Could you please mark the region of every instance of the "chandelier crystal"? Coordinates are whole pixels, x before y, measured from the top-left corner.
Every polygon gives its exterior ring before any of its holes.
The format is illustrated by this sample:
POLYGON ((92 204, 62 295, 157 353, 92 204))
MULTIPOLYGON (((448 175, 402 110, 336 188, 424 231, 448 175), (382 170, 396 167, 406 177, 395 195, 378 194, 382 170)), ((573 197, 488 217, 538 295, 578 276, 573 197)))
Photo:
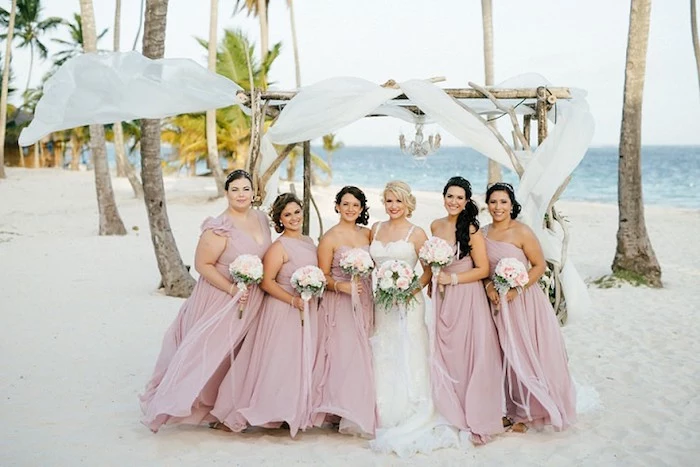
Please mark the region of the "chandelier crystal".
POLYGON ((441 140, 441 134, 429 135, 426 142, 423 133, 423 123, 416 123, 416 132, 414 138, 414 140, 407 144, 405 137, 402 133, 399 137, 399 143, 401 151, 406 154, 411 156, 415 159, 422 160, 439 149, 441 140))

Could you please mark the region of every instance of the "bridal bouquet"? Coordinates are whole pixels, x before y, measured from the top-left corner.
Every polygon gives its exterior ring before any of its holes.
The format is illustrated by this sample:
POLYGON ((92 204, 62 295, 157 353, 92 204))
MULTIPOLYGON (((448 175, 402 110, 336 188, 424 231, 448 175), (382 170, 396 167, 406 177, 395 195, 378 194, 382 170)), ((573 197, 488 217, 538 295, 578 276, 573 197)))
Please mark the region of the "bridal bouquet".
MULTIPOLYGON (((419 257, 422 262, 430 267, 436 280, 442 268, 448 266, 453 261, 454 251, 452 247, 443 239, 435 236, 433 236, 423 244, 419 252, 419 257)), ((442 298, 444 296, 444 285, 440 284, 439 289, 442 298)))
POLYGON ((388 260, 381 264, 377 271, 377 285, 375 291, 375 300, 378 306, 383 307, 387 312, 392 307, 398 305, 406 305, 416 298, 412 295, 419 286, 419 278, 413 269, 406 262, 398 260, 388 260))
MULTIPOLYGON (((263 268, 261 260, 258 256, 249 254, 244 254, 238 256, 229 266, 229 271, 233 281, 237 284, 238 289, 243 292, 246 291, 248 286, 253 284, 257 284, 261 282, 263 275, 263 268)), ((239 320, 242 316, 244 305, 240 305, 239 310, 239 320)))
POLYGON ((353 279, 360 277, 364 277, 371 273, 374 267, 374 263, 369 253, 365 250, 361 248, 354 248, 349 250, 344 254, 342 256, 339 263, 341 270, 347 274, 351 275, 353 279))
MULTIPOLYGON (((322 270, 316 266, 308 265, 299 268, 293 273, 290 280, 290 284, 301 296, 305 303, 305 310, 308 310, 308 301, 314 296, 319 296, 323 294, 326 284, 326 278, 322 270)), ((303 316, 301 320, 303 327, 303 316)))
POLYGON ((500 295, 504 295, 508 292, 510 288, 515 288, 520 290, 528 283, 529 279, 528 273, 524 264, 520 261, 514 258, 502 258, 497 264, 494 271, 493 282, 495 289, 500 295))

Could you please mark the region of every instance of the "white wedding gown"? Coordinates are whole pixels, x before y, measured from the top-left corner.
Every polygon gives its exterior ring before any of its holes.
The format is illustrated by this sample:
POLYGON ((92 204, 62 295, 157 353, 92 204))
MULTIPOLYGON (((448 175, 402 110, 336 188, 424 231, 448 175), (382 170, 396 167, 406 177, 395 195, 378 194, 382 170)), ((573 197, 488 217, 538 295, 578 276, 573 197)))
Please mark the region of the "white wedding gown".
MULTIPOLYGON (((375 329, 371 340, 379 422, 375 439, 369 443, 373 450, 386 453, 394 452, 403 458, 419 452, 428 453, 439 448, 462 445, 464 440, 460 438, 459 433, 437 414, 432 401, 429 366, 430 350, 426 319, 432 321, 432 311, 427 312, 422 291, 405 311, 395 307, 387 311, 379 307, 375 307, 375 329)), ((375 239, 370 246, 370 253, 377 265, 389 260, 402 260, 415 268, 418 260, 413 244, 405 240, 383 243, 375 239)))

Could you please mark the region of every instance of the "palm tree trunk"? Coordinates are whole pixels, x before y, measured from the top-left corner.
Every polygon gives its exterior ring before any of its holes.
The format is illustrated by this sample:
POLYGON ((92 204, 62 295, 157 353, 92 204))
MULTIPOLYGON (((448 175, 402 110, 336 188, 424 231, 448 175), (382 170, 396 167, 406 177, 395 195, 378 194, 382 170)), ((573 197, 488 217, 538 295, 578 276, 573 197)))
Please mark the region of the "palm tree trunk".
POLYGON ((41 167, 40 160, 40 150, 41 140, 40 140, 33 145, 33 160, 32 164, 33 168, 39 168, 41 167))
POLYGON ((691 26, 693 45, 699 84, 700 86, 700 41, 698 37, 697 16, 696 0, 690 0, 691 5, 691 26))
MULTIPOLYGON (((482 10, 483 45, 484 51, 485 85, 491 87, 494 83, 494 62, 493 57, 494 53, 493 44, 493 27, 492 0, 481 0, 482 10)), ((502 174, 500 164, 490 159, 488 161, 488 174, 487 179, 489 184, 497 182, 502 179, 502 174)))
MULTIPOLYGON (((214 177, 217 189, 217 197, 222 197, 226 194, 224 188, 225 182, 224 175, 220 164, 218 150, 216 128, 216 109, 211 109, 206 112, 206 130, 207 148, 208 164, 214 177)), ((210 0, 210 22, 208 52, 208 68, 211 72, 216 73, 217 46, 218 0, 210 0)))
POLYGON ((71 158, 70 169, 76 171, 74 170, 78 170, 81 151, 82 148, 78 137, 75 131, 71 131, 70 139, 71 143, 71 158))
MULTIPOLYGON (((123 130, 121 121, 113 123, 114 139, 114 143, 117 166, 117 176, 120 177, 126 176, 128 179, 136 198, 143 199, 143 187, 138 177, 134 168, 131 164, 126 155, 123 130)), ((114 26, 114 38, 113 47, 115 52, 120 52, 120 24, 121 0, 116 0, 114 26)))
POLYGON ((297 89, 301 87, 300 62, 295 20, 293 4, 293 0, 288 0, 288 5, 290 17, 290 21, 292 37, 293 52, 294 56, 295 72, 296 85, 297 89))
MULTIPOLYGON (((6 174, 4 168, 4 151, 6 135, 7 112, 7 108, 9 81, 9 76, 11 56, 12 42, 16 12, 16 8, 17 0, 12 0, 9 20, 8 25, 7 36, 5 40, 5 51, 3 69, 2 82, 0 94, 0 179, 6 178, 6 174)), ((20 152, 23 150, 20 147, 20 152)))
MULTIPOLYGON (((269 49, 269 39, 268 18, 266 0, 257 0, 259 21, 260 26, 261 44, 261 61, 264 62, 268 53, 269 49)), ((262 78, 266 81, 266 76, 262 78)), ((267 83, 265 82, 265 88, 267 83)))
MULTIPOLYGON (((141 134, 142 176, 146 206, 153 245, 164 288, 167 295, 171 296, 186 297, 190 295, 195 283, 181 259, 168 219, 160 156, 160 121, 152 119, 141 119, 141 134)), ((142 50, 143 55, 152 59, 158 59, 164 57, 164 51, 168 0, 147 0, 142 50)))
POLYGON ((644 277, 651 286, 661 287, 661 270, 648 236, 645 224, 642 190, 641 147, 642 105, 650 19, 651 0, 632 0, 631 5, 625 76, 622 120, 619 150, 618 193, 619 219, 617 237, 617 248, 612 267, 615 273, 626 271, 644 277))
POLYGON ((28 71, 28 75, 24 93, 23 94, 23 98, 25 98, 26 94, 29 89, 32 71, 33 67, 34 55, 34 48, 33 43, 30 43, 30 59, 28 71))
MULTIPOLYGON (((111 178, 106 153, 106 143, 103 125, 93 124, 90 128, 90 145, 94 167, 95 183, 97 195, 99 218, 99 235, 126 235, 126 230, 118 211, 111 182, 111 178)), ((97 39, 96 32, 94 11, 92 0, 80 0, 80 11, 83 30, 83 48, 85 53, 95 52, 97 39)))

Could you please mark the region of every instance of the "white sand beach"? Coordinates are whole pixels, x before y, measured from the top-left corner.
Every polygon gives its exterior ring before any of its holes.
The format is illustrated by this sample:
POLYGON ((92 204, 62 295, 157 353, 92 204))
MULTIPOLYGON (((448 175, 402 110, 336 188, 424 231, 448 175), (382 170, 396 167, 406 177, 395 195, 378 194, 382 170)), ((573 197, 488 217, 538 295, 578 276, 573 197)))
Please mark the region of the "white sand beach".
MULTIPOLYGON (((663 270, 664 290, 629 287, 607 289, 589 288, 594 310, 590 316, 574 317, 564 330, 573 375, 581 385, 593 387, 600 395, 600 406, 581 415, 575 427, 565 432, 506 433, 484 447, 440 451, 407 459, 372 453, 364 440, 319 430, 302 433, 293 441, 283 430, 232 434, 201 427, 165 427, 156 435, 141 424, 137 396, 150 376, 164 331, 183 302, 155 291, 159 281, 144 204, 133 197, 126 179, 114 179, 117 202, 129 235, 122 237, 99 237, 93 173, 49 169, 7 169, 8 179, 0 181, 0 317, 0 466, 59 466, 224 465, 228 466, 303 465, 433 465, 599 466, 603 465, 696 466, 700 455, 700 243, 700 211, 651 206, 645 210, 649 233, 663 270)), ((572 235, 571 257, 584 277, 595 278, 608 273, 614 255, 617 220, 617 206, 561 201, 560 210, 569 218, 572 235)), ((214 188, 211 178, 165 178, 170 221, 183 259, 190 265, 203 218, 223 212, 225 200, 210 201, 214 188)), ((418 193, 418 208, 412 220, 427 230, 431 219, 445 215, 439 193, 418 193)), ((327 227, 336 221, 332 206, 333 187, 318 188, 316 197, 327 227)), ((373 221, 384 218, 377 189, 367 190, 373 221)))

